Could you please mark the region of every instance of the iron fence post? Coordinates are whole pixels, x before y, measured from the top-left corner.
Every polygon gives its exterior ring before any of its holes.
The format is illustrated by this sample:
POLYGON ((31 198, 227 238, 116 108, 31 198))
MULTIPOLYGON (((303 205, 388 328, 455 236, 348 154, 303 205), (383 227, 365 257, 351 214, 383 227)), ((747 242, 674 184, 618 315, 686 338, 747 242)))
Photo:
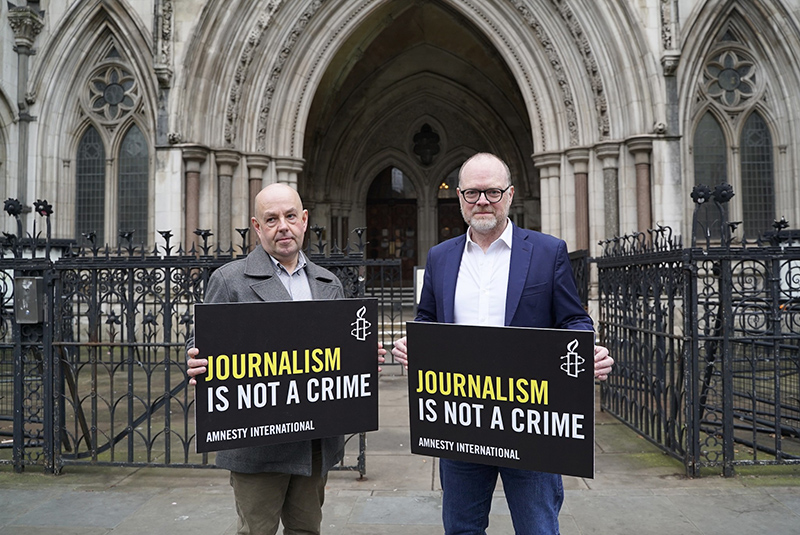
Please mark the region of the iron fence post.
POLYGON ((697 478, 700 474, 699 470, 700 448, 700 414, 699 387, 700 383, 699 364, 700 359, 699 350, 697 280, 697 268, 691 249, 685 249, 683 257, 684 275, 684 338, 689 343, 684 342, 683 358, 687 372, 684 379, 685 390, 687 394, 687 401, 685 407, 687 430, 685 464, 687 476, 697 478))

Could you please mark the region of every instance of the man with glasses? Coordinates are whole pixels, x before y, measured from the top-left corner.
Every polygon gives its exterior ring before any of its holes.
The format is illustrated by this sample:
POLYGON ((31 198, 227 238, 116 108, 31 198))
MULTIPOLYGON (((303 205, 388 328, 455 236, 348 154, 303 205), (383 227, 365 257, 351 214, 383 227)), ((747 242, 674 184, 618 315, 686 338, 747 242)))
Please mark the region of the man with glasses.
MULTIPOLYGON (((461 324, 593 330, 593 323, 580 302, 570 265, 565 242, 554 237, 517 227, 507 218, 514 194, 509 167, 493 154, 479 153, 467 160, 460 169, 458 190, 461 213, 470 227, 465 234, 431 248, 426 262, 424 280, 416 320, 461 324)), ((564 497, 561 475, 444 459, 440 459, 440 476, 443 492, 443 520, 446 535, 484 535, 488 524, 493 491, 500 474, 516 534, 559 534, 558 516, 564 497)), ((614 363, 605 347, 595 346, 595 377, 605 381, 614 363)), ((408 359, 407 341, 404 337, 396 341, 392 354, 407 367, 408 359)))

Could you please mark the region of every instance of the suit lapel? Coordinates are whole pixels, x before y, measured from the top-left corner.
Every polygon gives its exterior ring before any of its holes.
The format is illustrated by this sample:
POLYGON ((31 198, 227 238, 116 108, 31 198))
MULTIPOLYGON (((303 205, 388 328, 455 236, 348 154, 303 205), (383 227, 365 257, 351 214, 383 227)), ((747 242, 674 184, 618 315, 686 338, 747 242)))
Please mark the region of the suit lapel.
POLYGON ((251 288, 262 301, 280 301, 291 300, 291 297, 283 284, 275 273, 275 267, 270 257, 261 246, 257 246, 246 258, 245 270, 244 274, 251 279, 255 279, 250 285, 251 288))
POLYGON ((332 283, 332 279, 315 264, 307 260, 306 272, 312 296, 315 300, 319 299, 326 300, 336 299, 338 295, 338 286, 332 283))
POLYGON ((444 279, 442 282, 443 294, 443 310, 444 314, 443 323, 454 323, 454 303, 456 287, 456 283, 466 242, 466 234, 463 234, 455 240, 449 251, 447 251, 443 275, 444 279))
POLYGON ((512 245, 506 303, 505 325, 509 325, 517 310, 528 273, 532 261, 533 245, 527 239, 527 235, 514 226, 514 231, 512 245))

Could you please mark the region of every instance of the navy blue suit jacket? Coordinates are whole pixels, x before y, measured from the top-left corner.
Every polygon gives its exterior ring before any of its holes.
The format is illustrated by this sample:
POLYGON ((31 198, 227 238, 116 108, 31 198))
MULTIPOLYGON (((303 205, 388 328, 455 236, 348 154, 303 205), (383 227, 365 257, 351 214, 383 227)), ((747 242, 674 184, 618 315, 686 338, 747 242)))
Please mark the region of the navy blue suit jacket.
MULTIPOLYGON (((593 330, 593 322, 582 306, 577 290, 569 259, 565 242, 552 236, 519 228, 514 224, 506 305, 505 326, 593 330)), ((454 323, 454 303, 457 277, 466 241, 466 233, 433 247, 429 252, 425 268, 424 279, 416 320, 420 321, 454 323)))

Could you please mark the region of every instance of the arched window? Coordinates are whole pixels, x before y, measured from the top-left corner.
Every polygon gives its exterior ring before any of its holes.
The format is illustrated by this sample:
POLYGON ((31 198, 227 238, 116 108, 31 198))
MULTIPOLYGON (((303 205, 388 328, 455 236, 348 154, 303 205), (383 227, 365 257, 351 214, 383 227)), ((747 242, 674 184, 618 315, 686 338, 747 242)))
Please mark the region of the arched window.
POLYGON ((724 182, 728 182, 727 163, 727 146, 723 132, 718 122, 710 112, 706 112, 701 119, 695 132, 693 147, 695 184, 704 184, 711 187, 724 182))
POLYGON ((146 141, 139 127, 134 124, 127 132, 120 147, 119 162, 118 191, 118 227, 120 231, 135 231, 134 238, 134 243, 147 242, 148 200, 148 150, 146 141))
MULTIPOLYGON (((147 114, 139 113, 143 108, 142 90, 132 68, 121 56, 112 40, 102 60, 96 62, 87 73, 83 87, 84 92, 79 101, 85 115, 92 122, 80 139, 76 158, 75 207, 75 236, 79 243, 84 243, 83 235, 94 231, 97 245, 116 244, 120 234, 133 231, 132 245, 147 244, 150 238, 148 227, 152 218, 152 204, 149 200, 151 178, 150 151, 152 136, 145 121, 147 114)), ((128 245, 123 239, 121 245, 128 245)))
POLYGON ((104 232, 105 196, 105 150, 99 132, 91 125, 83 135, 79 144, 77 153, 76 178, 76 192, 75 217, 76 239, 80 241, 83 233, 96 232, 97 244, 103 244, 105 240, 104 232))
POLYGON ((741 197, 744 228, 748 236, 755 237, 771 229, 775 216, 774 177, 772 139, 767 124, 758 112, 754 112, 748 117, 741 134, 741 197))
MULTIPOLYGON (((730 221, 742 221, 733 234, 740 239, 753 240, 770 230, 778 205, 775 167, 779 164, 774 157, 776 132, 766 118, 772 117, 779 122, 782 114, 774 108, 775 98, 768 91, 768 79, 775 73, 759 52, 749 45, 737 23, 731 22, 707 56, 696 94, 699 116, 693 135, 692 154, 694 166, 694 184, 703 183, 713 188, 722 183, 731 184, 735 195, 726 206, 730 221)), ((719 212, 708 203, 698 208, 698 221, 702 223, 705 218, 717 223, 709 228, 712 237, 719 237, 719 212)))

